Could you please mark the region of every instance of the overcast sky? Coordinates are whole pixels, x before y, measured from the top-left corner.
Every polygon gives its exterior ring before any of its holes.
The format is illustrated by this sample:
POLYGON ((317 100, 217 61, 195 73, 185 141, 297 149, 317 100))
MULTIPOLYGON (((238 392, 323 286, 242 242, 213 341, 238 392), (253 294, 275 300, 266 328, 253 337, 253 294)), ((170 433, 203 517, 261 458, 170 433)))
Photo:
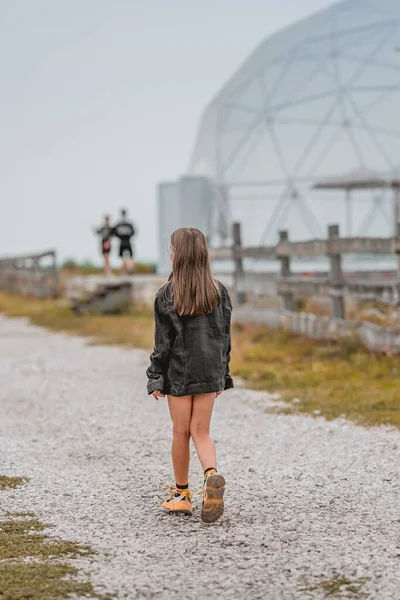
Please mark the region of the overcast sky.
POLYGON ((1 222, 0 255, 27 252, 56 246, 61 258, 97 259, 98 244, 91 230, 106 211, 117 217, 119 207, 127 206, 140 231, 136 244, 138 259, 151 260, 157 256, 156 185, 158 181, 177 178, 186 171, 201 112, 211 98, 261 40, 276 30, 331 4, 329 0, 135 0, 0 0, 0 174, 1 222))

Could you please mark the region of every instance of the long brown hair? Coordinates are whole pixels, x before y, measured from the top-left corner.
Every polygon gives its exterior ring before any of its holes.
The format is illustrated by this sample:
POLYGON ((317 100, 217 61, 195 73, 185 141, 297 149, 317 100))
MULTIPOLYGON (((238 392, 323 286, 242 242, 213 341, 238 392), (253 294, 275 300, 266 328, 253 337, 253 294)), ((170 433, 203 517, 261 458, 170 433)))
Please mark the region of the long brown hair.
POLYGON ((220 301, 220 292, 218 283, 214 277, 211 270, 208 245, 205 236, 199 229, 192 227, 177 229, 171 236, 170 246, 173 263, 173 269, 169 279, 168 287, 171 291, 175 312, 182 316, 206 315, 211 313, 220 301))

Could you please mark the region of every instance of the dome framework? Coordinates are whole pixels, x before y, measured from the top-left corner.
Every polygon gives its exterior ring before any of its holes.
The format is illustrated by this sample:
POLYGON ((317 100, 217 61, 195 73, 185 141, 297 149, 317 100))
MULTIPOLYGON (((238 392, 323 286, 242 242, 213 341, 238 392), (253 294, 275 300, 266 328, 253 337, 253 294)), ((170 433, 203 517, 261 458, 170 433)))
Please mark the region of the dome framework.
MULTIPOLYGON (((192 157, 190 173, 208 176, 215 183, 214 233, 221 238, 226 237, 232 219, 242 220, 253 242, 267 243, 275 238, 278 228, 287 228, 290 222, 298 238, 324 235, 326 222, 342 218, 339 196, 325 198, 311 189, 317 180, 356 169, 369 168, 396 177, 400 163, 400 4, 397 0, 345 0, 272 36, 261 44, 211 102, 204 112, 192 157)), ((393 215, 384 197, 364 197, 363 207, 356 210, 356 225, 370 223, 380 235, 385 228, 391 229, 393 215), (383 219, 379 223, 368 217, 375 209, 379 200, 383 219)), ((349 233, 367 233, 358 229, 349 233)))

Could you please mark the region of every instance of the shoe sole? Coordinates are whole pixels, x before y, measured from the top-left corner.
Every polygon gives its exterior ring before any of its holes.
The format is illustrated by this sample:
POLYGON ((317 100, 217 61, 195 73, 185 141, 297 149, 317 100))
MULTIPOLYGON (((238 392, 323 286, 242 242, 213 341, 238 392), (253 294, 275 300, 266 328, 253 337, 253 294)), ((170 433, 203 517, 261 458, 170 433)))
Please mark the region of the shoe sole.
POLYGON ((201 518, 204 523, 212 523, 218 520, 222 516, 224 509, 224 502, 223 498, 225 489, 225 480, 223 476, 219 474, 212 474, 207 479, 206 487, 204 493, 204 500, 201 513, 201 518))
POLYGON ((180 510, 176 511, 170 511, 173 512, 175 514, 185 515, 188 516, 192 516, 192 512, 190 511, 183 510, 180 510))
POLYGON ((186 510, 173 510, 162 506, 162 507, 167 513, 174 514, 178 514, 190 516, 192 515, 192 511, 186 510))

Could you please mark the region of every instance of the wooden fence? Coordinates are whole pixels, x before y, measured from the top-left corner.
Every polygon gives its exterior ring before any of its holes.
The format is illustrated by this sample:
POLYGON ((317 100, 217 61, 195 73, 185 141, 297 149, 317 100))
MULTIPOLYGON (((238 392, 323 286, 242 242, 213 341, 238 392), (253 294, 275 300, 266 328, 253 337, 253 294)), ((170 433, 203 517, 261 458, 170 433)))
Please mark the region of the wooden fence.
POLYGON ((58 295, 58 274, 56 256, 55 250, 51 250, 35 254, 15 257, 9 257, 0 259, 0 289, 10 292, 17 292, 24 295, 42 298, 55 297, 58 295))
MULTIPOLYGON (((290 242, 287 230, 279 233, 279 241, 276 246, 242 247, 240 223, 235 223, 233 229, 233 247, 213 248, 211 252, 212 260, 224 261, 228 260, 234 263, 234 285, 238 304, 246 303, 246 296, 252 291, 254 280, 260 283, 261 273, 251 278, 243 269, 243 259, 249 259, 267 261, 279 261, 281 270, 275 279, 277 292, 283 299, 284 308, 288 311, 294 311, 294 295, 321 295, 331 297, 332 316, 339 319, 345 319, 345 297, 350 296, 363 300, 376 300, 387 304, 400 305, 400 223, 397 238, 340 238, 338 225, 328 226, 328 238, 301 242, 290 242), (352 277, 345 273, 342 266, 342 256, 347 254, 355 255, 360 254, 386 255, 395 254, 397 258, 397 272, 376 272, 363 275, 359 274, 352 277), (292 258, 316 258, 322 256, 328 256, 330 267, 328 276, 306 277, 292 274, 291 263, 292 258)), ((270 286, 271 276, 265 275, 265 290, 270 286)))
POLYGON ((368 323, 356 323, 345 320, 345 297, 352 297, 358 300, 374 300, 395 306, 400 306, 400 223, 397 230, 398 236, 391 238, 341 238, 338 225, 328 226, 328 238, 301 242, 291 242, 287 231, 280 231, 278 244, 274 246, 243 247, 241 240, 241 230, 239 222, 233 225, 233 247, 212 248, 210 257, 215 261, 231 261, 234 265, 234 288, 237 304, 236 319, 284 327, 290 330, 317 339, 336 339, 356 335, 370 348, 376 350, 390 349, 400 353, 400 330, 381 327, 368 323), (396 257, 397 270, 393 272, 378 272, 352 275, 344 272, 342 261, 342 256, 348 254, 388 255, 393 253, 396 257), (332 317, 319 317, 294 311, 296 295, 318 295, 330 297, 332 317), (312 277, 306 277, 293 274, 291 262, 293 258, 316 258, 325 255, 329 260, 329 274, 312 277), (263 288, 268 296, 273 289, 283 300, 283 310, 262 309, 247 302, 248 298, 254 294, 255 289, 263 288), (243 264, 244 259, 280 262, 280 269, 277 275, 245 272, 243 264))

